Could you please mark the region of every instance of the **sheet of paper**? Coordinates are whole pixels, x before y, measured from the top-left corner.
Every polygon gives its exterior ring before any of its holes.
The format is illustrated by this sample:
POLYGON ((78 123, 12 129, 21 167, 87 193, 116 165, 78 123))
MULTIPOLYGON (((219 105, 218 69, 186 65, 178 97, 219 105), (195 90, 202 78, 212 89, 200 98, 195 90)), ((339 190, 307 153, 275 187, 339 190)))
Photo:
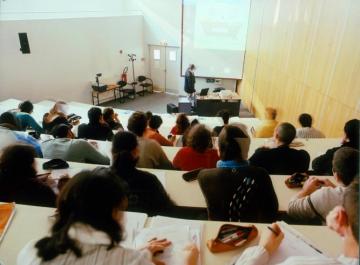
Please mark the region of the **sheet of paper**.
POLYGON ((143 213, 131 212, 124 212, 123 223, 124 231, 125 229, 124 240, 120 244, 124 246, 129 248, 133 247, 134 240, 137 235, 145 226, 146 221, 148 217, 147 214, 143 213))
POLYGON ((184 261, 183 250, 185 246, 191 242, 191 238, 190 227, 186 225, 173 225, 169 226, 153 228, 146 228, 141 231, 137 236, 134 242, 134 248, 140 248, 147 244, 147 242, 156 237, 156 238, 161 239, 165 238, 170 241, 171 241, 171 245, 164 250, 164 252, 156 256, 159 260, 164 262, 166 264, 179 265, 183 265, 184 261))
POLYGON ((283 222, 278 222, 279 225, 284 234, 284 238, 278 250, 274 253, 272 255, 269 261, 268 265, 273 265, 278 264, 282 262, 291 256, 309 256, 316 257, 314 256, 324 257, 321 253, 313 247, 311 243, 306 239, 298 232, 290 227, 290 226, 283 222))

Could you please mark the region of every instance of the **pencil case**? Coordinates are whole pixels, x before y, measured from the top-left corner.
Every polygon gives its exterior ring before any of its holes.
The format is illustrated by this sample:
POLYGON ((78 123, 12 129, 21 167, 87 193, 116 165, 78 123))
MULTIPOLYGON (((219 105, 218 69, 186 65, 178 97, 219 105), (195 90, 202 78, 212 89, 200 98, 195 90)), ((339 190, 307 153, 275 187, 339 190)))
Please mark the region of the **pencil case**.
POLYGON ((257 229, 254 225, 248 226, 241 226, 229 224, 223 224, 220 228, 218 233, 215 239, 208 240, 207 246, 212 253, 215 253, 229 251, 239 248, 243 246, 257 237, 258 233, 257 229))

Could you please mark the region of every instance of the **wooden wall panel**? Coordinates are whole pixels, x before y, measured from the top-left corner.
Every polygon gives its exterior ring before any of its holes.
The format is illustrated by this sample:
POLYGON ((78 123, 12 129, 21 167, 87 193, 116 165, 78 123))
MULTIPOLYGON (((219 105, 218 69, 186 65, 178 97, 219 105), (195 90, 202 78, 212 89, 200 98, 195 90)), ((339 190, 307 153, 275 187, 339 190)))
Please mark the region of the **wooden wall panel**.
POLYGON ((256 116, 262 117, 265 107, 270 106, 278 108, 278 120, 291 122, 298 127, 297 116, 303 112, 309 112, 314 118, 314 126, 319 128, 329 137, 341 137, 344 123, 351 118, 360 118, 360 0, 293 0, 289 1, 273 0, 252 0, 250 15, 243 80, 239 85, 239 92, 244 103, 249 106, 256 116))

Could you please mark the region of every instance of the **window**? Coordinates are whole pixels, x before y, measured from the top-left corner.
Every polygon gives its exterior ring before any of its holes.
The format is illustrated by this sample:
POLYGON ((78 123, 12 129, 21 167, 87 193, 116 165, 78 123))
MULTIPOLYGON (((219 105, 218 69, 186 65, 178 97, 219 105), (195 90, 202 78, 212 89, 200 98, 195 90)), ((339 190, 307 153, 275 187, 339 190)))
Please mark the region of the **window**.
POLYGON ((177 58, 176 52, 174 49, 173 51, 169 51, 169 60, 172 61, 176 61, 176 56, 177 58))
POLYGON ((160 50, 158 49, 154 49, 153 52, 153 59, 156 60, 160 60, 160 50))

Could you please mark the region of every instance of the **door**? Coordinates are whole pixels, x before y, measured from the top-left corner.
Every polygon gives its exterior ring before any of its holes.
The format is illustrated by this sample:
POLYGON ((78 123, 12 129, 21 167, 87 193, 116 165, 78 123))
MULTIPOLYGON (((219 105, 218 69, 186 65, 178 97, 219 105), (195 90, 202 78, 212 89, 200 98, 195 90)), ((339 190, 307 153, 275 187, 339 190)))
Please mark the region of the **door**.
POLYGON ((180 53, 178 47, 167 46, 149 45, 150 59, 150 75, 154 83, 154 87, 156 91, 174 93, 178 94, 181 82, 180 71, 180 53))
POLYGON ((174 93, 178 94, 179 92, 181 82, 180 71, 180 55, 179 48, 177 47, 166 47, 165 51, 166 53, 165 74, 166 72, 165 79, 165 91, 167 92, 174 93))
POLYGON ((165 78, 166 70, 166 62, 165 57, 166 59, 165 47, 163 46, 150 45, 150 50, 149 48, 150 56, 150 74, 154 84, 154 90, 162 92, 166 91, 165 90, 165 84, 166 76, 165 78))

